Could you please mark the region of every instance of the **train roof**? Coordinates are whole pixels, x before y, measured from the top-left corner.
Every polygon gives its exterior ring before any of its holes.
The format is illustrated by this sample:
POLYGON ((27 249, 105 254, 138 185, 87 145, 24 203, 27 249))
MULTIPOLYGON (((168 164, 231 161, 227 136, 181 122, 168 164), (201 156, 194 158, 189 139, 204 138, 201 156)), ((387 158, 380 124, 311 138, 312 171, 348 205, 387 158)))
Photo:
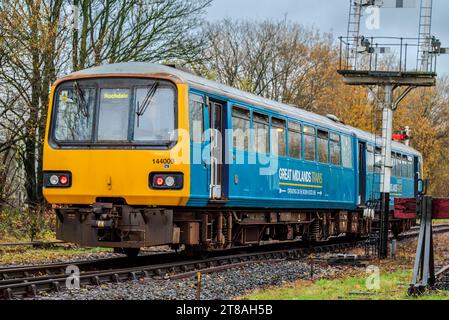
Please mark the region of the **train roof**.
MULTIPOLYGON (((164 65, 144 62, 127 62, 123 63, 110 64, 91 68, 75 72, 67 76, 67 78, 82 76, 122 75, 164 76, 170 78, 179 83, 185 83, 195 88, 249 103, 263 107, 272 111, 284 113, 284 114, 304 121, 309 122, 328 128, 355 135, 362 139, 373 143, 377 142, 381 143, 381 138, 377 137, 373 134, 360 130, 323 116, 289 105, 265 98, 207 79, 201 77, 179 69, 164 65)), ((416 150, 401 143, 393 142, 393 150, 402 152, 421 155, 416 150)))

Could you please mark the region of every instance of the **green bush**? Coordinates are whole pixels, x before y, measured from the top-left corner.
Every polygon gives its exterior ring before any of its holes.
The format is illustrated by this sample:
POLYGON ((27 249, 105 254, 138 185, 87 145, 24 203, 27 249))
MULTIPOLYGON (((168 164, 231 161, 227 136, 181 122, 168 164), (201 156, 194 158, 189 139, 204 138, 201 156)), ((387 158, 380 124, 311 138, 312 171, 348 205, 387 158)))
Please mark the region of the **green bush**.
POLYGON ((39 210, 17 209, 0 209, 0 240, 5 239, 13 239, 31 241, 39 239, 48 239, 54 234, 55 226, 55 215, 53 210, 39 210))

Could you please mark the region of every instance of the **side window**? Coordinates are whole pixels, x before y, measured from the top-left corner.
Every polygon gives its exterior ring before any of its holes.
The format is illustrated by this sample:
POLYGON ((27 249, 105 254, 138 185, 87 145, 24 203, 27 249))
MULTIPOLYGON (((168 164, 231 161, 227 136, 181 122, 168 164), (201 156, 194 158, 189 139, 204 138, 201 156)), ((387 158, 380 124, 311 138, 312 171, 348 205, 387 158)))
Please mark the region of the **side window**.
POLYGON ((336 165, 340 166, 341 164, 341 146, 340 135, 332 133, 330 135, 330 141, 331 159, 331 164, 336 165))
POLYGON ((301 125, 297 123, 289 121, 288 126, 288 136, 289 154, 290 158, 299 159, 303 158, 302 157, 301 132, 301 125))
POLYGON ((318 156, 319 162, 324 163, 329 163, 329 135, 328 131, 318 130, 318 156))
POLYGON ((202 143, 204 140, 204 106, 203 97, 196 95, 191 95, 189 103, 190 109, 189 116, 190 134, 190 138, 192 142, 198 143, 202 143))
POLYGON ((374 148, 371 146, 367 146, 367 171, 370 173, 374 172, 374 148))
POLYGON ((393 162, 393 175, 396 177, 400 177, 401 175, 401 155, 394 153, 393 154, 393 158, 392 156, 393 162))
POLYGON ((310 161, 316 161, 316 145, 315 132, 315 128, 307 126, 304 126, 303 130, 304 136, 304 159, 310 161))
POLYGON ((284 120, 279 119, 275 118, 272 118, 272 128, 274 136, 272 138, 272 146, 271 150, 272 154, 277 148, 277 155, 280 156, 284 157, 287 155, 286 140, 286 121, 284 120))
POLYGON ((249 150, 250 140, 250 111, 241 108, 234 107, 232 113, 233 140, 233 147, 236 149, 248 151, 249 150))
POLYGON ((407 168, 408 170, 407 165, 407 157, 403 155, 402 155, 400 160, 401 162, 401 176, 404 178, 408 177, 407 168))
POLYGON ((256 113, 253 113, 253 130, 255 135, 254 142, 254 148, 257 153, 265 154, 269 154, 269 123, 268 116, 256 113))
POLYGON ((344 134, 341 138, 342 150, 342 163, 345 168, 351 168, 353 167, 353 163, 352 158, 353 160, 352 153, 352 140, 350 136, 345 136, 344 134))
POLYGON ((408 173, 408 177, 414 179, 414 176, 415 172, 414 174, 413 158, 409 156, 408 158, 407 156, 408 173))

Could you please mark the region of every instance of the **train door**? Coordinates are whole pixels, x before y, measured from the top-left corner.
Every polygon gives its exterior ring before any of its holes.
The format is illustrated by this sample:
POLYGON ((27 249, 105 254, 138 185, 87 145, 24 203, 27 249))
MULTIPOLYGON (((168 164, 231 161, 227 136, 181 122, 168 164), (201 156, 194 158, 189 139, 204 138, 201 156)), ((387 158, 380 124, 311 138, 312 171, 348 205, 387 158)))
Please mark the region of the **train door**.
POLYGON ((420 161, 419 157, 414 157, 413 160, 413 170, 414 174, 413 175, 415 187, 415 195, 416 197, 419 190, 418 180, 423 178, 422 177, 421 174, 420 161))
POLYGON ((210 146, 210 200, 219 200, 223 198, 223 177, 224 143, 223 108, 224 104, 216 101, 209 100, 210 118, 211 145, 210 146))
POLYGON ((414 175, 415 177, 417 173, 418 174, 418 178, 423 178, 420 175, 420 162, 419 157, 414 157, 414 162, 413 167, 414 171, 414 175))
POLYGON ((359 142, 358 159, 358 183, 359 187, 358 198, 358 205, 364 205, 366 202, 366 167, 367 169, 366 162, 366 143, 364 142, 359 142))

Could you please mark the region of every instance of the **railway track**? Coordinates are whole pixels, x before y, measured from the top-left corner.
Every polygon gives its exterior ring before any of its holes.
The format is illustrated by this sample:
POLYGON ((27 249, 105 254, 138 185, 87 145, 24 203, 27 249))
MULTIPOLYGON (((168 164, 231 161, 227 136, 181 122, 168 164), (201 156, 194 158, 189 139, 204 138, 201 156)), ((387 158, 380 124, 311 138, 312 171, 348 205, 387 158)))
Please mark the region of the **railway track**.
MULTIPOLYGON (((413 238, 419 235, 419 225, 418 227, 414 227, 412 230, 406 233, 402 234, 398 237, 399 240, 403 240, 411 238, 413 238)), ((444 233, 449 232, 449 224, 440 224, 438 225, 434 225, 432 229, 434 234, 444 233)))
POLYGON ((435 274, 436 280, 436 287, 437 289, 449 291, 449 265, 447 265, 443 267, 435 274))
POLYGON ((95 261, 89 262, 53 264, 42 266, 7 268, 0 269, 0 299, 11 299, 23 297, 36 297, 40 292, 57 291, 64 287, 70 274, 65 273, 67 266, 76 265, 80 271, 78 278, 80 285, 99 285, 106 282, 118 282, 152 277, 161 278, 182 278, 190 276, 196 272, 209 273, 257 262, 276 261, 291 259, 300 259, 312 253, 332 252, 344 249, 348 249, 363 245, 365 241, 356 242, 341 242, 306 248, 291 248, 268 251, 259 251, 247 253, 230 254, 203 259, 181 258, 177 255, 179 261, 168 261, 174 258, 175 254, 163 254, 166 261, 159 263, 154 263, 157 259, 156 255, 150 256, 152 261, 150 261, 144 257, 131 261, 126 258, 108 259, 103 259, 98 266, 95 261))
MULTIPOLYGON (((173 253, 154 254, 147 256, 141 256, 134 260, 130 260, 124 257, 87 261, 51 264, 34 266, 26 266, 6 268, 0 268, 0 298, 11 299, 22 297, 36 297, 40 292, 53 291, 58 291, 65 286, 67 279, 70 275, 66 273, 67 267, 75 265, 81 270, 78 277, 80 285, 99 285, 106 282, 118 282, 150 277, 179 279, 191 276, 196 272, 209 273, 257 262, 276 261, 291 259, 299 259, 313 253, 324 253, 353 248, 366 244, 365 240, 354 241, 350 242, 338 240, 334 243, 329 243, 312 247, 296 247, 284 248, 268 251, 259 251, 264 249, 260 247, 253 252, 238 253, 231 251, 224 255, 201 259, 194 259, 173 253)), ((434 226, 434 233, 449 232, 449 224, 434 226)), ((418 235, 420 231, 412 231, 401 236, 400 240, 409 239, 418 235)))

